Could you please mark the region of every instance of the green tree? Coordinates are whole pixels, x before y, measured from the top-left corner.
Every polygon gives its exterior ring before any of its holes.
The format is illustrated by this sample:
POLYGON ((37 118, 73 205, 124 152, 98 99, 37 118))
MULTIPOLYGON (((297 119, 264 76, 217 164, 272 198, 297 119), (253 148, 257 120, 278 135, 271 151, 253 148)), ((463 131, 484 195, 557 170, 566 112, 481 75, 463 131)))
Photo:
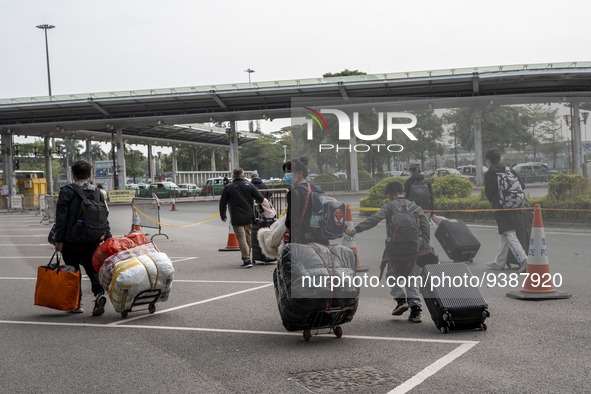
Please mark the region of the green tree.
MULTIPOLYGON (((443 125, 443 119, 431 111, 417 111, 413 112, 417 118, 417 125, 411 130, 417 139, 416 141, 409 141, 404 144, 404 148, 414 157, 421 160, 421 168, 425 168, 426 155, 433 158, 435 167, 437 164, 436 156, 444 153, 444 146, 438 142, 441 138, 444 132, 443 125)), ((403 134, 399 130, 398 134, 403 134)))
POLYGON ((346 69, 342 71, 337 73, 330 73, 330 72, 323 74, 323 77, 325 78, 334 77, 347 76, 364 75, 368 75, 365 72, 357 70, 350 70, 346 69))
POLYGON ((538 104, 534 105, 527 105, 525 108, 525 114, 529 117, 528 121, 531 132, 531 143, 533 150, 533 160, 536 161, 537 153, 540 148, 540 144, 544 142, 547 138, 547 134, 561 127, 558 123, 559 116, 557 108, 552 108, 538 104))
POLYGON ((126 171, 126 175, 133 178, 133 183, 137 183, 136 178, 140 176, 144 176, 147 171, 147 159, 141 152, 136 150, 126 149, 125 154, 124 152, 126 171))
POLYGON ((244 144, 239 151, 239 161, 242 168, 249 170, 257 170, 261 178, 279 177, 283 176, 282 170, 283 158, 284 158, 283 143, 274 134, 261 134, 259 139, 244 144))
MULTIPOLYGON (((526 145, 530 143, 532 139, 531 134, 528 130, 530 125, 530 118, 524 108, 513 106, 491 106, 483 107, 481 117, 482 143, 484 148, 495 147, 502 151, 509 147, 516 149, 524 149, 526 145)), ((444 116, 445 122, 453 127, 455 133, 459 144, 463 149, 473 151, 474 149, 473 118, 473 109, 470 107, 455 109, 444 116)))

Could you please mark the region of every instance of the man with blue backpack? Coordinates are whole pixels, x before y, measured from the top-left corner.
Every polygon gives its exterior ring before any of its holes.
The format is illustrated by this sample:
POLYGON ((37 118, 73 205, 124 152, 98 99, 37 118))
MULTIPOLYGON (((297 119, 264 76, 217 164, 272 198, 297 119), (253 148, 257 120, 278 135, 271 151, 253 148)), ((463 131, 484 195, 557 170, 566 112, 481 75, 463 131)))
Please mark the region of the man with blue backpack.
POLYGON ((385 186, 385 191, 388 201, 377 213, 361 222, 353 229, 346 229, 347 235, 351 236, 374 227, 382 220, 386 219, 386 240, 381 267, 380 278, 386 265, 388 278, 406 276, 406 294, 403 288, 396 285, 396 281, 389 283, 391 289, 390 293, 397 304, 391 315, 399 316, 410 308, 411 312, 408 320, 417 323, 421 322, 422 305, 420 295, 419 281, 415 278, 420 277, 422 269, 416 265, 417 254, 429 244, 430 236, 430 229, 428 220, 421 207, 405 198, 402 184, 397 181, 391 181, 385 186))
POLYGON ((289 170, 284 177, 284 181, 292 186, 287 196, 288 205, 287 210, 286 226, 290 232, 290 242, 304 244, 315 242, 328 246, 330 241, 343 237, 345 225, 345 205, 326 195, 320 187, 310 184, 304 179, 308 176, 307 163, 307 158, 303 157, 288 162, 289 170))

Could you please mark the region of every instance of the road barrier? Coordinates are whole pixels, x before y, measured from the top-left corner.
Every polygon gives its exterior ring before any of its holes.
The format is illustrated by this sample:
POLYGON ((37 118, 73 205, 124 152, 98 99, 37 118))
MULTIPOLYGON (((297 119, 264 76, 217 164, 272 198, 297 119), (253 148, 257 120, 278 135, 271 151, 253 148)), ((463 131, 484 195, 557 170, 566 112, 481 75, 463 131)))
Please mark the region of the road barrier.
POLYGON ((138 222, 141 227, 158 229, 158 233, 151 236, 151 240, 157 235, 165 236, 168 240, 169 238, 167 234, 162 233, 162 229, 160 217, 160 205, 155 198, 136 198, 138 197, 132 199, 132 217, 134 221, 133 225, 137 226, 138 222), (138 210, 142 215, 138 215, 137 219, 134 216, 138 210), (152 207, 156 206, 156 208, 152 207), (135 221, 139 220, 139 222, 135 221))

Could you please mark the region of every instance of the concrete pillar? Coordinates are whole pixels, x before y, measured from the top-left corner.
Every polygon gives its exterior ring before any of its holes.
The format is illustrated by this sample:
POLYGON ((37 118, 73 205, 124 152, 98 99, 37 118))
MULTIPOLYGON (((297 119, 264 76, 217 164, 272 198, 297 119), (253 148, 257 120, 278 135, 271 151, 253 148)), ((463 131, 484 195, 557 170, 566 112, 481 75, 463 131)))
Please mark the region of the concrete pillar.
POLYGON ((126 170, 125 166, 124 145, 122 134, 122 129, 116 129, 116 144, 117 148, 116 152, 117 158, 117 190, 125 190, 126 182, 126 170))
MULTIPOLYGON (((359 191, 359 184, 358 167, 357 152, 353 149, 351 149, 349 160, 350 160, 350 182, 351 192, 355 192, 359 191)), ((356 145, 356 137, 354 133, 351 133, 350 142, 350 146, 352 147, 356 145)))
POLYGON ((481 127, 481 119, 482 113, 480 105, 477 102, 473 109, 473 115, 474 137, 475 164, 476 168, 476 186, 484 186, 483 160, 482 132, 481 127))
POLYGON ((193 148, 192 151, 192 157, 193 161, 192 170, 195 171, 199 171, 198 159, 197 148, 193 148))
POLYGON ((45 171, 45 176, 47 184, 47 194, 53 194, 54 190, 53 176, 52 171, 52 160, 51 153, 52 155, 51 142, 51 137, 44 137, 44 149, 45 171))
MULTIPOLYGON (((8 193, 10 197, 14 196, 16 193, 16 189, 15 178, 13 172, 14 171, 13 164, 13 155, 12 134, 9 132, 5 132, 1 134, 2 138, 2 147, 3 169, 3 184, 8 186, 8 193)), ((12 198, 7 198, 7 207, 12 209, 12 198)))
POLYGON ((176 148, 174 147, 172 147, 172 170, 173 174, 172 179, 173 179, 173 183, 177 183, 177 165, 176 152, 176 148))
POLYGON ((148 179, 149 183, 154 181, 153 177, 155 172, 154 171, 154 163, 152 149, 152 145, 148 144, 147 146, 148 154, 148 179))
POLYGON ((573 115, 572 119, 573 133, 573 141, 574 151, 573 156, 574 170, 576 174, 583 175, 582 149, 581 134, 580 121, 579 102, 573 102, 573 115))
POLYGON ((229 171, 231 171, 239 166, 238 151, 238 137, 236 131, 236 121, 232 121, 230 124, 230 150, 229 154, 230 158, 230 166, 229 171))
POLYGON ((211 154, 211 171, 216 171, 216 164, 215 151, 216 150, 212 149, 211 154))

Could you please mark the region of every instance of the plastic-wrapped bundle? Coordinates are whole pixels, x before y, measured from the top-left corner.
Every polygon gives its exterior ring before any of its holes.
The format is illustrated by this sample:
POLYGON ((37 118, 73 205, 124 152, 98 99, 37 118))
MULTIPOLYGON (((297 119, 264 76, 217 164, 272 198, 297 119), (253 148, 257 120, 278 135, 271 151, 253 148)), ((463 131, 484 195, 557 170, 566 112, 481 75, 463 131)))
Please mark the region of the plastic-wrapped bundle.
POLYGON ((135 232, 120 238, 110 238, 97 247, 93 255, 92 262, 94 269, 99 272, 105 260, 111 256, 126 249, 130 249, 136 246, 142 245, 148 242, 147 238, 143 233, 135 232))
POLYGON ((130 259, 121 261, 115 264, 113 272, 113 277, 109 289, 109 297, 117 313, 131 308, 134 299, 141 291, 160 289, 161 293, 159 301, 167 301, 173 281, 174 269, 172 263, 166 254, 157 252, 149 255, 144 254, 138 255, 130 259))
POLYGON ((125 260, 128 260, 134 257, 146 254, 149 255, 159 252, 159 251, 153 242, 149 242, 142 245, 121 251, 107 258, 99 271, 99 280, 102 287, 106 290, 108 290, 112 280, 114 267, 118 263, 125 260))
POLYGON ((329 247, 317 244, 289 244, 285 248, 274 274, 274 284, 279 309, 285 328, 289 331, 322 327, 350 322, 357 309, 359 289, 354 286, 354 280, 357 265, 355 254, 351 249, 338 245, 333 245, 329 247))

